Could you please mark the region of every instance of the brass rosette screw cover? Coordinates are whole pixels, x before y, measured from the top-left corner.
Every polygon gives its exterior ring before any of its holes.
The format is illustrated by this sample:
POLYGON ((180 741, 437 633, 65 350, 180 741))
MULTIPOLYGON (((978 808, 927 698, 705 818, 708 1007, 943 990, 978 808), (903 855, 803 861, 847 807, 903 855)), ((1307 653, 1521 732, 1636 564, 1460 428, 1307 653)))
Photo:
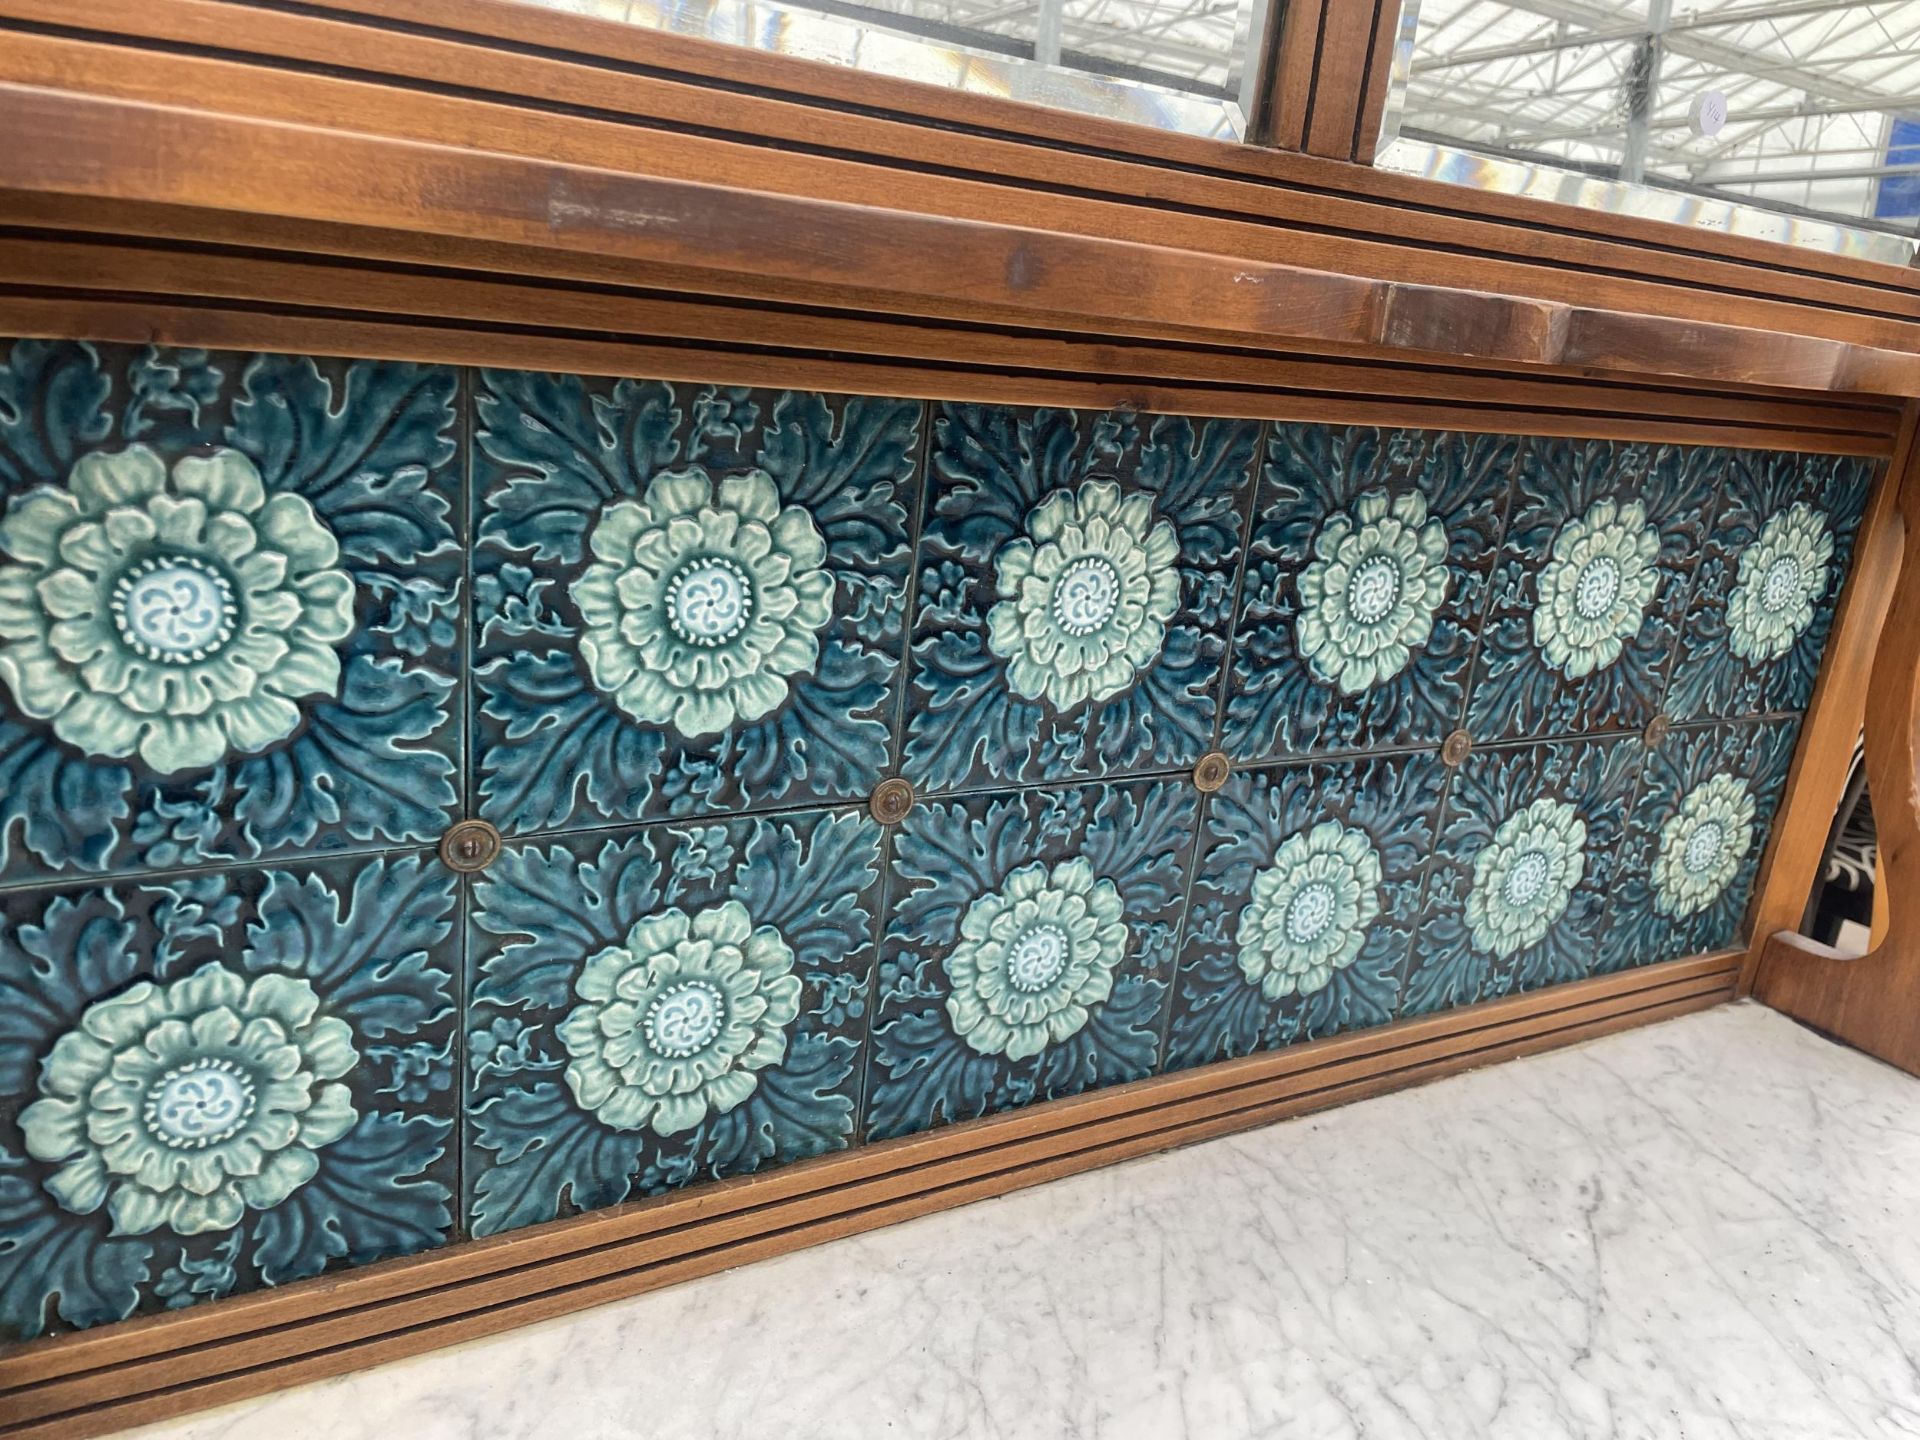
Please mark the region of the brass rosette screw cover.
POLYGON ((483 870, 499 856, 502 846, 501 836, 494 826, 483 820, 469 819, 456 822, 443 834, 439 847, 440 857, 449 868, 460 873, 473 873, 483 870))
POLYGON ((1218 750, 1204 754, 1196 764, 1192 773, 1193 784, 1201 793, 1213 793, 1223 786, 1232 771, 1229 756, 1218 750))
POLYGON ((899 777, 891 777, 880 782, 869 795, 869 807, 872 818, 884 825, 896 825, 902 822, 910 812, 915 801, 914 791, 908 781, 899 777))

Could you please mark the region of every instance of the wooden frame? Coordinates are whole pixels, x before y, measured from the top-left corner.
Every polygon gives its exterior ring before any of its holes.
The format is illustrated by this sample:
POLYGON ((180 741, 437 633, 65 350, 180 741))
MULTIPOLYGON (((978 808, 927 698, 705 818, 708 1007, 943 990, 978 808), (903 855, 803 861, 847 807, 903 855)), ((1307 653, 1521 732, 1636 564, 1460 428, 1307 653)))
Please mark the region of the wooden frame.
MULTIPOLYGON (((1382 0, 1296 0, 1267 60, 1287 80, 1261 133, 1299 153, 1220 144, 718 47, 497 0, 330 0, 281 11, 216 0, 0 1, 0 329, 14 333, 423 359, 923 396, 1738 445, 1889 457, 1904 480, 1884 485, 1870 513, 1758 897, 1751 950, 1669 963, 1084 1096, 504 1237, 0 1353, 0 1436, 84 1435, 338 1373, 1072 1172, 1717 1003, 1746 989, 1920 1072, 1920 947, 1903 912, 1871 961, 1824 960, 1785 935, 1805 902, 1883 624, 1868 726, 1881 793, 1912 795, 1920 661, 1920 454, 1909 396, 1920 396, 1920 273, 1385 175, 1368 168, 1395 7, 1382 0)), ((1920 865, 1920 819, 1888 804, 1892 883, 1920 865)))

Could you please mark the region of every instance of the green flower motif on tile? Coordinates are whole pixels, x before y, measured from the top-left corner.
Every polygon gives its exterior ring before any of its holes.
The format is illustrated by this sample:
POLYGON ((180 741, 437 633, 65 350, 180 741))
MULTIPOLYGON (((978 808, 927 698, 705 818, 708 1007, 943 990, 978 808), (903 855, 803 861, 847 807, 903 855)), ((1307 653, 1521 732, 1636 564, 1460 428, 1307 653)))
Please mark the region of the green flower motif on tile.
POLYGON ((156 772, 208 768, 231 752, 255 753, 289 737, 300 725, 299 698, 337 694, 342 674, 336 647, 354 628, 354 585, 339 561, 339 546, 305 498, 287 493, 268 495, 251 460, 233 449, 179 459, 169 471, 155 451, 138 444, 117 453, 89 453, 74 465, 65 488, 42 486, 17 500, 0 523, 0 549, 16 563, 0 564, 0 676, 24 713, 51 723, 56 736, 92 756, 139 756, 156 772))
POLYGON ((624 941, 589 958, 574 985, 579 1001, 557 1028, 570 1057, 565 1078, 577 1102, 609 1127, 626 1132, 646 1128, 663 1137, 690 1130, 711 1114, 725 1114, 749 1099, 759 1082, 755 1072, 780 1064, 787 1052, 786 1028, 799 1014, 802 989, 792 948, 773 926, 756 927, 744 905, 732 899, 694 914, 672 907, 635 922, 624 941))
POLYGON ((1001 597, 988 615, 988 648, 1008 663, 1008 683, 1015 693, 1030 699, 1044 698, 1062 712, 1087 701, 1101 701, 1126 689, 1161 653, 1168 622, 1179 606, 1178 540, 1172 524, 1154 517, 1152 496, 1141 492, 1123 496, 1116 482, 1091 478, 1072 490, 1058 489, 1031 512, 1026 535, 1012 540, 996 554, 996 586, 1001 597))
POLYGON ((341 1019, 319 1016, 320 1000, 307 980, 272 972, 247 979, 216 962, 163 986, 146 980, 89 1006, 42 1063, 38 1098, 18 1120, 31 1156, 58 1167, 45 1184, 64 1208, 85 1215, 107 1205, 115 1233, 131 1235, 166 1227, 183 1236, 230 1229, 248 1210, 275 1207, 317 1174, 317 1151, 347 1134, 357 1119, 347 1086, 336 1082, 358 1063, 351 1028, 341 1019))
POLYGON ((1096 877, 1089 862, 1077 856, 1050 867, 1036 862, 1011 873, 1000 890, 972 901, 961 920, 959 941, 945 962, 951 989, 945 1005, 956 1034, 977 1053, 1024 1060, 1077 1033, 1090 1019, 1090 1008, 1106 1000, 1113 991, 1115 970, 1125 958, 1129 941, 1120 894, 1111 880, 1096 877))
POLYGON ((1473 879, 1466 905, 1467 923, 1476 946, 1500 956, 1511 955, 1538 942, 1566 910, 1573 891, 1584 874, 1587 827, 1570 803, 1543 797, 1504 820, 1474 862, 1473 879))
POLYGON ((1639 500, 1622 504, 1601 499, 1560 528, 1540 577, 1538 602, 1533 615, 1533 637, 1548 663, 1575 680, 1616 662, 1626 641, 1638 632, 1658 587, 1660 538, 1657 528, 1648 523, 1644 505, 1639 500))
POLYGON ((1240 969, 1272 1001, 1297 993, 1310 994, 1328 985, 1334 972, 1351 964, 1362 948, 1368 926, 1379 913, 1383 873, 1379 855, 1364 832, 1328 820, 1282 841, 1269 867, 1257 875, 1237 932, 1240 969))
POLYGON ((1835 538, 1824 514, 1802 501, 1769 516, 1754 541, 1739 554, 1736 582, 1727 599, 1728 643, 1733 652, 1753 665, 1776 659, 1788 652, 1813 619, 1815 601, 1826 591, 1835 538))
POLYGON ((1426 499, 1412 490, 1389 501, 1384 491, 1362 494, 1351 510, 1330 516, 1313 541, 1313 557, 1298 579, 1301 605, 1296 624, 1297 648, 1319 676, 1348 694, 1357 694, 1397 674, 1431 635, 1435 616, 1449 588, 1445 526, 1428 518, 1426 499))
POLYGON ((1718 899, 1733 880, 1752 844, 1756 806, 1751 789, 1743 782, 1723 772, 1714 774, 1687 794, 1676 812, 1663 824, 1654 869, 1655 909, 1678 920, 1704 910, 1718 899))
POLYGON ((772 478, 756 469, 715 482, 698 468, 661 473, 650 482, 642 500, 620 500, 605 509, 590 538, 593 560, 572 588, 585 627, 579 643, 593 683, 642 724, 670 726, 690 738, 755 721, 779 707, 789 694, 788 678, 811 668, 819 657, 819 633, 831 617, 835 581, 826 566, 826 544, 807 510, 783 505, 772 478))

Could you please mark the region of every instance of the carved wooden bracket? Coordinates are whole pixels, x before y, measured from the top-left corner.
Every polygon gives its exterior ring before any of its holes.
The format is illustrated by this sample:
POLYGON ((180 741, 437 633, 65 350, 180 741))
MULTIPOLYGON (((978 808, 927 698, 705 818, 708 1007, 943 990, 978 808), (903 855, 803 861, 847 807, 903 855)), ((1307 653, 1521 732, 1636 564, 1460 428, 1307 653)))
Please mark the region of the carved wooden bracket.
MULTIPOLYGON (((1865 755, 1879 846, 1881 878, 1891 913, 1885 936, 1865 956, 1847 957, 1790 930, 1776 930, 1764 940, 1754 994, 1768 1005, 1914 1074, 1920 1074, 1920 910, 1906 897, 1920 895, 1920 462, 1910 438, 1892 509, 1876 527, 1880 544, 1899 555, 1891 606, 1880 632, 1865 698, 1865 755)), ((1872 557, 1862 554, 1860 565, 1867 568, 1872 557)))

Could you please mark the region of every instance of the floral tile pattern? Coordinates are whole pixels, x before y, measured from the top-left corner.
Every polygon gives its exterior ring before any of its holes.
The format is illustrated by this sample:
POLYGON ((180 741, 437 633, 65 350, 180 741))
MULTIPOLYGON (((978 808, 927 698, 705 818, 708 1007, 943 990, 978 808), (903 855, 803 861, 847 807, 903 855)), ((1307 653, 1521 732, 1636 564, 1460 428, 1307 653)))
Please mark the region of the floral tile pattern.
POLYGON ((1219 684, 1259 426, 1246 422, 953 404, 939 407, 934 424, 933 489, 921 552, 905 730, 904 772, 918 790, 935 792, 1189 767, 1214 745, 1219 684))
POLYGON ((862 797, 888 771, 924 407, 914 402, 482 371, 476 392, 476 812, 507 833, 862 797))
POLYGON ((123 1318, 434 1246, 449 1238, 454 1222, 457 883, 428 855, 392 853, 309 866, 257 867, 73 889, 18 889, 0 901, 0 1333, 25 1336, 123 1318))
POLYGON ((1156 1069, 1197 818, 1197 796, 1190 785, 1164 781, 978 795, 919 807, 895 833, 868 1089, 867 1137, 876 1140, 1141 1077, 1156 1069))
POLYGON ((1803 710, 1810 700, 1837 598, 1849 569, 1854 542, 1876 466, 1860 459, 1738 450, 1734 455, 1714 527, 1701 560, 1665 711, 1677 721, 1803 710))
POLYGON ((1644 747, 1638 739, 1559 742, 1474 751, 1451 777, 1403 996, 1402 1015, 1425 1013, 1582 978, 1589 970, 1644 747))
POLYGON ((1237 773, 1209 800, 1192 889, 1167 1050, 1167 1068, 1183 1068, 1390 1021, 1399 1009, 1400 987, 1447 771, 1431 752, 1351 762, 1254 769, 1237 773))
POLYGON ((159 868, 434 841, 456 811, 463 508, 455 461, 459 374, 445 367, 21 340, 0 350, 0 867, 7 883, 114 869, 159 868))
POLYGON ((1236 760, 1252 761, 1301 753, 1438 743, 1461 723, 1477 628, 1521 442, 1515 437, 1297 424, 1274 426, 1268 440, 1238 617, 1223 748, 1236 760))
POLYGON ((670 823, 512 846, 474 886, 467 1021, 469 1143, 467 1177, 472 1228, 478 1235, 844 1147, 853 1138, 875 938, 881 831, 860 809, 683 825, 670 823))
POLYGON ((1789 453, 929 402, 348 360, 22 340, 0 343, 0 1341, 111 1322, 1108 1086, 1737 942, 1877 464, 1789 453))
POLYGON ((1646 759, 1595 970, 1614 971, 1710 951, 1737 941, 1771 821, 1783 792, 1798 728, 1796 721, 1677 727, 1646 759))
POLYGON ((1712 448, 1582 440, 1538 439, 1526 443, 1480 648, 1467 727, 1477 741, 1642 729, 1660 709, 1693 575, 1731 452, 1712 448))

